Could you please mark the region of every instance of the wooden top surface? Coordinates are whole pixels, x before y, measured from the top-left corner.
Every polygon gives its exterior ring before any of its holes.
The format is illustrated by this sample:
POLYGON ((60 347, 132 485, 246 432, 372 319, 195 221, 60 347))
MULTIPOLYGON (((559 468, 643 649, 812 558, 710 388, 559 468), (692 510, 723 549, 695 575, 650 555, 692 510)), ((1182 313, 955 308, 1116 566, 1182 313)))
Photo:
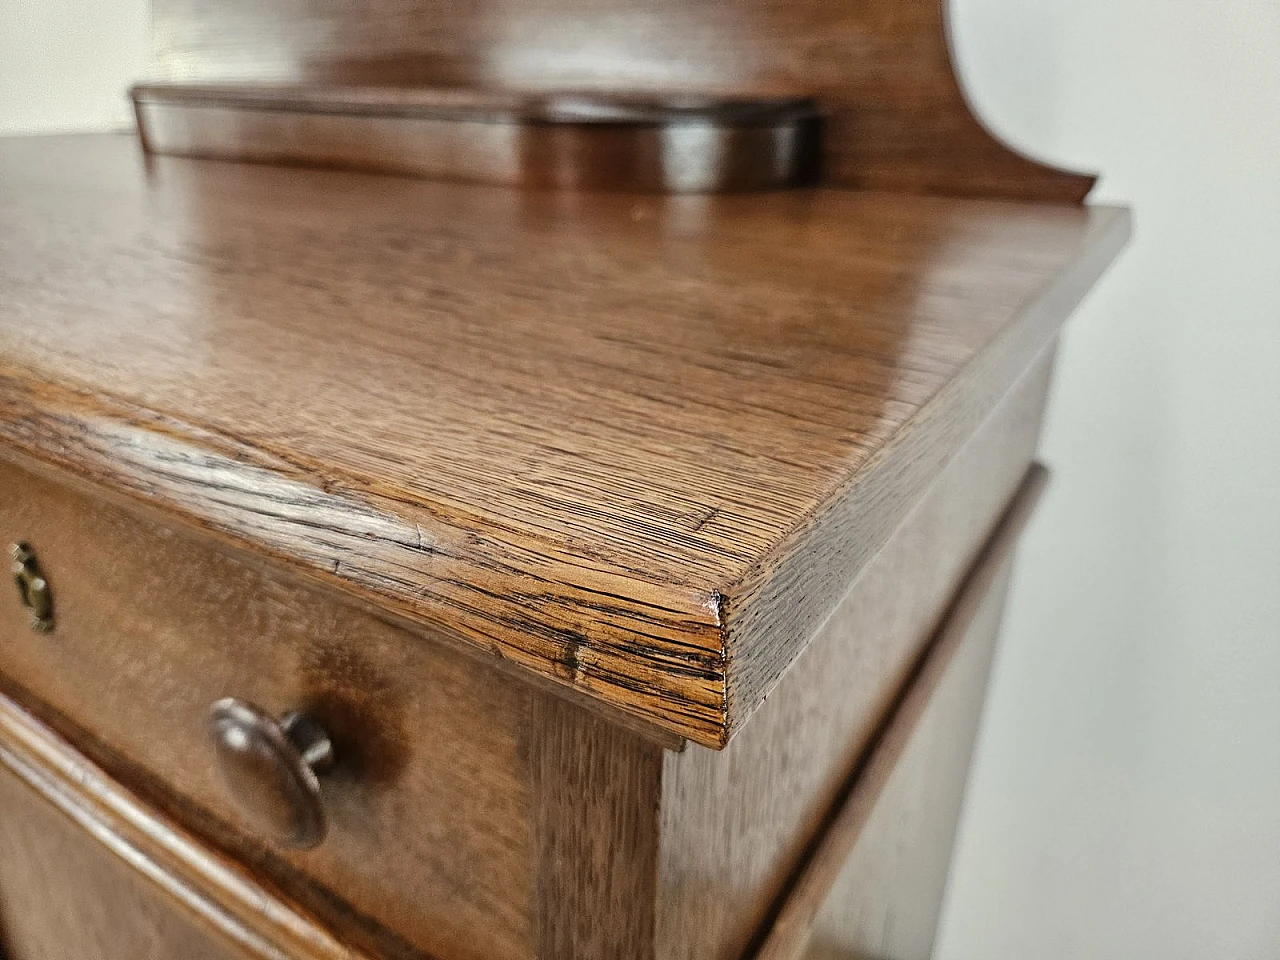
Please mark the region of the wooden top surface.
POLYGON ((1125 211, 821 190, 714 198, 544 194, 340 173, 141 157, 131 137, 104 135, 0 140, 0 443, 154 505, 411 621, 431 626, 700 743, 720 745, 749 714, 942 465, 1042 347, 1128 235, 1125 211))

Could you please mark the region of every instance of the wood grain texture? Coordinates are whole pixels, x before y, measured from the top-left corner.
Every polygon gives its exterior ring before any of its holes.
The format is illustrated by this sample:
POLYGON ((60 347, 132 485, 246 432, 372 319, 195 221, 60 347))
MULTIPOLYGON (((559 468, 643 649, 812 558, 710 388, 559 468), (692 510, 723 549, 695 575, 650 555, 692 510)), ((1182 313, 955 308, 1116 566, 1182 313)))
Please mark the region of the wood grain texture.
POLYGON ((213 550, 199 538, 164 529, 131 511, 84 497, 8 466, 0 466, 0 538, 26 538, 36 547, 59 598, 59 627, 48 637, 30 633, 14 592, 0 593, 0 669, 115 748, 106 757, 163 799, 176 790, 189 799, 174 809, 335 922, 350 923, 296 874, 314 876, 336 894, 442 956, 470 956, 476 942, 493 946, 514 927, 495 920, 476 899, 484 889, 537 919, 531 937, 544 957, 648 957, 656 920, 658 957, 737 956, 883 708, 923 635, 1006 498, 1034 446, 1050 361, 1046 356, 1014 387, 854 586, 834 616, 752 723, 724 754, 696 748, 661 762, 656 745, 567 703, 512 683, 488 664, 459 657, 213 550), (343 773, 324 787, 337 845, 282 862, 191 805, 233 818, 203 741, 206 704, 228 690, 248 694, 281 710, 305 704, 336 734, 343 773), (658 796, 662 793, 662 869, 656 868, 658 796), (512 857, 529 857, 537 880, 525 880, 512 857), (480 842, 493 834, 512 844, 506 854, 480 842), (528 758, 530 784, 521 785, 521 758, 528 758))
MULTIPOLYGON (((0 768, 0 858, 0 913, 9 918, 10 935, 0 939, 0 955, 9 960, 168 960, 256 960, 264 954, 242 950, 197 925, 161 896, 139 875, 131 873, 127 864, 94 843, 93 839, 0 768)), ((285 955, 275 951, 268 956, 283 960, 285 955)))
POLYGON ((539 957, 548 960, 645 960, 652 955, 654 888, 658 848, 658 803, 662 771, 662 749, 577 707, 544 696, 535 703, 530 748, 537 807, 535 833, 538 883, 539 957))
POLYGON ((924 960, 930 956, 966 776, 1006 593, 1012 552, 1047 483, 1047 471, 1037 465, 1031 471, 938 629, 937 634, 836 805, 771 922, 765 928, 753 960, 793 960, 801 956, 829 957, 834 947, 845 955, 924 960), (808 954, 816 929, 822 938, 808 954))
POLYGON ((1093 180, 1032 163, 996 141, 974 117, 954 77, 948 46, 945 4, 937 0, 665 0, 642 4, 621 0, 455 0, 426 4, 379 0, 323 0, 304 7, 282 0, 209 3, 199 0, 157 0, 154 17, 153 72, 156 78, 189 82, 239 80, 526 91, 642 91, 650 93, 755 95, 794 94, 817 97, 826 112, 823 167, 826 182, 846 186, 986 195, 1023 199, 1079 201, 1093 180))
POLYGON ((742 956, 803 857, 803 853, 842 789, 977 556, 1023 480, 1036 446, 1053 357, 1040 358, 939 476, 923 499, 859 576, 833 614, 752 719, 722 753, 695 747, 667 758, 664 772, 656 953, 660 960, 735 960, 742 956))
POLYGON ((63 471, 148 504, 378 607, 703 744, 721 746, 758 704, 941 468, 1042 348, 1127 236, 1125 212, 828 191, 638 202, 619 195, 554 195, 343 174, 141 158, 126 138, 101 136, 0 142, 0 443, 63 471))
POLYGON ((292 904, 257 883, 245 868, 207 849, 181 827, 154 812, 11 699, 0 694, 0 908, 9 960, 306 960, 362 960, 366 955, 340 942, 292 904))
POLYGON ((0 689, 21 698, 91 757, 172 818, 198 831, 352 940, 386 957, 627 959, 652 941, 658 802, 664 743, 502 671, 495 660, 473 657, 397 628, 314 588, 276 575, 203 538, 0 461, 0 543, 22 538, 31 544, 58 598, 58 623, 49 635, 31 631, 16 590, 0 590, 0 689), (209 705, 226 694, 250 698, 278 712, 300 707, 332 736, 337 765, 321 778, 321 803, 330 828, 320 847, 305 853, 279 848, 245 822, 219 773, 207 722, 209 705))

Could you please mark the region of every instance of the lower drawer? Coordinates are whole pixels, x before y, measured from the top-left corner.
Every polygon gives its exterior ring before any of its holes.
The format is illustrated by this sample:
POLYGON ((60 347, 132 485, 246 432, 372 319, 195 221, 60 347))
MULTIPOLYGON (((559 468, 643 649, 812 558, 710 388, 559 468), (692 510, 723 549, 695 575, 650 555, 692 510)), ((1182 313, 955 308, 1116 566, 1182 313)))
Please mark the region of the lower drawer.
POLYGON ((294 906, 258 885, 243 869, 207 849, 177 825, 156 814, 11 699, 0 694, 0 913, 0 954, 8 960, 365 960, 362 954, 337 940, 294 906))

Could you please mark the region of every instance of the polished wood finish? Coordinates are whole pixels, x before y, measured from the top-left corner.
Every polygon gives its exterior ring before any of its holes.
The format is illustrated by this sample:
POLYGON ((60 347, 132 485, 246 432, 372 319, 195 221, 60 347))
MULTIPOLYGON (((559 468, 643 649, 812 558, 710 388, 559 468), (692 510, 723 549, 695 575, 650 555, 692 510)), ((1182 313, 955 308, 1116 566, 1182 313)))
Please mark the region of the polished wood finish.
POLYGON ((327 933, 295 905, 258 882, 243 865, 205 849, 185 828, 157 813, 7 696, 0 695, 0 914, 3 918, 4 949, 11 960, 257 960, 365 960, 367 955, 327 933))
POLYGON ((805 850, 847 784, 895 696, 901 690, 990 533, 1020 488, 1034 455, 1053 357, 1041 356, 936 481, 878 555, 864 569, 834 613, 753 718, 722 754, 695 747, 666 758, 662 805, 662 851, 657 912, 657 956, 662 960, 735 960, 743 955, 775 906, 781 900, 805 850))
POLYGON ((1046 483, 1047 471, 1035 466, 971 572, 898 703, 891 708, 864 761, 860 763, 765 932, 754 960, 794 960, 799 957, 866 956, 929 960, 962 793, 1008 582, 1010 557, 1046 483))
POLYGON ((326 0, 301 7, 287 0, 215 3, 198 0, 155 0, 152 69, 155 79, 183 82, 250 81, 339 86, 478 89, 541 93, 561 91, 645 91, 653 95, 754 96, 795 95, 816 97, 825 112, 822 166, 824 181, 839 186, 1073 202, 1087 194, 1093 180, 1032 163, 996 141, 973 115, 954 77, 948 46, 946 6, 941 0, 761 0, 754 2, 671 0, 640 5, 631 0, 450 0, 429 4, 374 0, 326 0))
MULTIPOLYGON (((353 175, 142 158, 127 138, 97 135, 0 143, 0 293, 0 438, 7 451, 166 513, 438 637, 490 654, 673 734, 719 748, 750 716, 952 456, 1042 349, 1127 236, 1125 212, 825 190, 711 198, 544 194, 353 175)), ((481 695, 478 706, 503 727, 506 708, 481 695)), ((174 57, 195 50, 175 26, 174 57)), ((173 24, 177 3, 161 5, 160 22, 173 24)), ((210 639, 190 644, 213 657, 210 639)))
POLYGON ((803 98, 741 99, 696 97, 642 97, 592 93, 529 96, 451 89, 380 87, 142 84, 132 90, 141 140, 146 150, 160 154, 239 161, 274 162, 415 175, 440 179, 544 189, 687 193, 765 190, 809 184, 815 179, 820 122, 812 101, 803 98))

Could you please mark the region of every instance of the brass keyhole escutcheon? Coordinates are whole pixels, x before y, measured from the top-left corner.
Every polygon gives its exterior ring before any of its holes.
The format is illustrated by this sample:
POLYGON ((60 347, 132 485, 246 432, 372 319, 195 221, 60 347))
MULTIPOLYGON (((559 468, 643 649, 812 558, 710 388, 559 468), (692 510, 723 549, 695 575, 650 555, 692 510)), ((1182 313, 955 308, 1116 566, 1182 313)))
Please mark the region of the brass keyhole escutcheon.
POLYGON ((12 572, 19 591, 21 601, 29 613, 32 628, 38 632, 47 633, 53 630, 53 605, 50 587, 40 570, 34 553, 26 543, 19 543, 11 546, 12 572))

